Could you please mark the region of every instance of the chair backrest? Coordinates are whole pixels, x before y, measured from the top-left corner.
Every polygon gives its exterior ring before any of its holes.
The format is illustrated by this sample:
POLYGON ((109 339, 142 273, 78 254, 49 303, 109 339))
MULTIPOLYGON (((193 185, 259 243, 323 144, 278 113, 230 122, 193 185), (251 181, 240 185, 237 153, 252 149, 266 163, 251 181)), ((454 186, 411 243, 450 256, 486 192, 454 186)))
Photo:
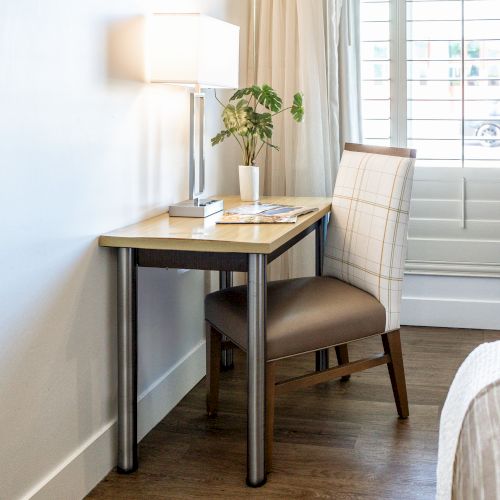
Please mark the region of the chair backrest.
POLYGON ((370 146, 347 143, 345 147, 335 185, 332 206, 332 211, 325 248, 323 273, 346 282, 366 291, 378 299, 386 309, 386 332, 400 327, 400 306, 407 241, 407 231, 410 200, 416 151, 407 149, 370 146))

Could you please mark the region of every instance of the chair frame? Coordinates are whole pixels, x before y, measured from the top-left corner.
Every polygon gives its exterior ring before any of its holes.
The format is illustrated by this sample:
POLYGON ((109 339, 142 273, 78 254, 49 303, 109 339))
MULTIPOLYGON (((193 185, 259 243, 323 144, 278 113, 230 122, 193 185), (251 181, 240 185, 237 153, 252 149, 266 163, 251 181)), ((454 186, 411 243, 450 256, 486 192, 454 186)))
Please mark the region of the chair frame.
MULTIPOLYGON (((402 419, 406 419, 409 415, 409 410, 399 328, 393 331, 374 335, 381 335, 383 348, 383 353, 358 360, 349 362, 347 344, 335 345, 339 365, 322 371, 315 371, 293 378, 277 381, 275 373, 277 360, 266 361, 266 471, 270 472, 272 465, 272 458, 274 427, 274 414, 276 396, 295 390, 330 381, 339 378, 343 381, 348 380, 351 374, 381 365, 387 364, 398 415, 402 419)), ((217 416, 219 396, 219 388, 222 340, 222 333, 211 325, 207 324, 207 415, 211 417, 217 416)), ((231 343, 232 347, 241 348, 235 345, 231 343)))
MULTIPOLYGON (((343 381, 348 380, 351 374, 380 365, 386 364, 388 369, 398 415, 402 419, 406 419, 409 415, 408 401, 400 337, 400 329, 395 330, 376 334, 381 336, 383 348, 383 352, 374 356, 354 361, 349 361, 348 343, 329 346, 335 348, 338 366, 320 371, 314 371, 304 375, 281 381, 276 380, 276 360, 270 360, 266 362, 266 470, 270 473, 272 462, 275 396, 297 389, 307 387, 339 378, 343 381)), ((242 348, 229 341, 222 342, 222 336, 228 334, 219 331, 207 321, 207 412, 209 416, 215 416, 218 410, 219 388, 221 361, 221 348, 230 345, 237 348, 242 348)), ((359 144, 345 143, 344 150, 410 158, 416 158, 416 150, 410 149, 390 147, 368 146, 359 144)), ((326 348, 319 348, 315 352, 321 351, 326 348)), ((302 355, 299 353, 290 357, 302 355)))

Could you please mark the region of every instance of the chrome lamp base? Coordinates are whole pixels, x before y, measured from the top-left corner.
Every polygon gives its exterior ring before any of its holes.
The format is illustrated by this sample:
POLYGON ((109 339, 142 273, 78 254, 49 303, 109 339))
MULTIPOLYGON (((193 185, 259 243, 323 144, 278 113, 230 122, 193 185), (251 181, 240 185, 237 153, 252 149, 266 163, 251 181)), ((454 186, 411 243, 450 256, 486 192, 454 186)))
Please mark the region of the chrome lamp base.
POLYGON ((172 217, 191 217, 204 218, 214 214, 223 210, 224 208, 223 200, 212 199, 208 198, 200 198, 192 200, 188 200, 169 206, 169 215, 172 217))

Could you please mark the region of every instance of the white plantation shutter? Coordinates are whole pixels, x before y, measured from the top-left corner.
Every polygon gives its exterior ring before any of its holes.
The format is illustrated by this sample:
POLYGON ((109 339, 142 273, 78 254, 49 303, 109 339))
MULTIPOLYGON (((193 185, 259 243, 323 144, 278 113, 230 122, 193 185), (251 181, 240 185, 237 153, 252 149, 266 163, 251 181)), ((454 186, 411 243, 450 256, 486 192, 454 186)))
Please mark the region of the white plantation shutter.
POLYGON ((381 1, 361 0, 363 91, 363 126, 364 142, 383 145, 406 146, 418 149, 412 200, 407 267, 407 272, 442 274, 495 276, 500 272, 500 0, 403 0, 381 1))
POLYGON ((364 143, 386 146, 390 146, 391 138, 391 29, 390 23, 391 15, 391 6, 389 0, 372 1, 362 0, 360 12, 361 24, 360 32, 361 40, 362 106, 362 119, 363 139, 364 143))
POLYGON ((407 267, 408 272, 457 275, 496 276, 500 275, 500 169, 465 169, 451 168, 444 172, 439 169, 418 168, 416 172, 412 198, 407 267))

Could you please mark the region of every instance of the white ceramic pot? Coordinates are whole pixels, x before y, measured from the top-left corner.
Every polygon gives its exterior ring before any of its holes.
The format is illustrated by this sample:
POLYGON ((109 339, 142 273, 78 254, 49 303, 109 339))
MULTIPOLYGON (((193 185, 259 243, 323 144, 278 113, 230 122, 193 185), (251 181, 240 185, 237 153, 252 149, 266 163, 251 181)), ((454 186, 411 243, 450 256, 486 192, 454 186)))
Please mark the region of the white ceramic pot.
POLYGON ((251 166, 239 165, 239 173, 240 195, 242 201, 255 201, 259 200, 259 167, 255 166, 251 166))

